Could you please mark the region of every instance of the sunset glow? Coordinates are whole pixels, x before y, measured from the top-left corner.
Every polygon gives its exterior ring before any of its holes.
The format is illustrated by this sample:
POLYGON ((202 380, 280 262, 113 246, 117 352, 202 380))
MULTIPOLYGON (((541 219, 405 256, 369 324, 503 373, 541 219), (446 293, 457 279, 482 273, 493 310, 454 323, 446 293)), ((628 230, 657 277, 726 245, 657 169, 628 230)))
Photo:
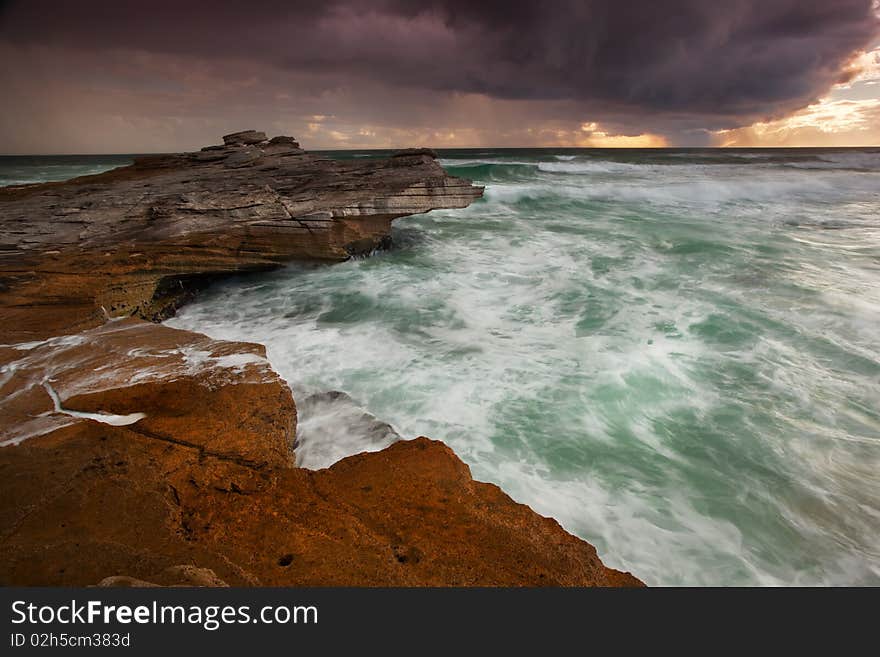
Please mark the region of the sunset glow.
POLYGON ((875 0, 820 0, 805 2, 734 0, 710 12, 697 0, 646 3, 638 12, 604 0, 568 0, 554 12, 542 11, 537 4, 474 4, 454 1, 402 5, 387 1, 268 5, 234 1, 123 3, 89 0, 73 5, 36 0, 4 3, 0 9, 0 81, 7 91, 0 117, 0 150, 7 153, 160 151, 203 144, 220 134, 251 125, 298 136, 308 148, 387 148, 416 143, 437 147, 598 147, 880 145, 880 21, 875 0), (244 25, 230 38, 230 25, 244 25))

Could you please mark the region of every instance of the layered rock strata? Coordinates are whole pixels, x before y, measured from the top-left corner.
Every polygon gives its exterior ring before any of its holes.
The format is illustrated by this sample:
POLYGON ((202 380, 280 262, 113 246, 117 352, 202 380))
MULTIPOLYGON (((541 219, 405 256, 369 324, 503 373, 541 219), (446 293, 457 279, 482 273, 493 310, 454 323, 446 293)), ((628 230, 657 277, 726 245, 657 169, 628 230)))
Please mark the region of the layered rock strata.
POLYGON ((387 244, 393 219, 441 208, 462 208, 481 196, 483 189, 445 173, 428 151, 418 150, 387 159, 333 160, 305 152, 291 137, 277 137, 267 141, 263 133, 250 131, 224 136, 225 144, 196 152, 138 158, 133 165, 64 182, 1 188, 0 196, 0 311, 8 321, 0 329, 0 341, 40 339, 55 334, 98 325, 108 317, 135 315, 147 319, 162 319, 208 280, 223 274, 270 269, 290 260, 340 261, 387 244))
MULTIPOLYGON (((248 131, 224 136, 224 144, 189 153, 144 158, 129 167, 71 181, 0 189, 0 532, 0 585, 639 585, 637 578, 603 566, 593 547, 511 499, 494 485, 473 481, 467 467, 444 444, 424 438, 396 442, 382 451, 355 455, 317 472, 295 467, 296 408, 287 384, 272 370, 260 345, 226 342, 144 321, 164 317, 208 279, 230 273, 271 268, 291 259, 340 260, 382 245, 395 218, 440 207, 465 207, 483 191, 445 173, 428 151, 408 151, 390 159, 346 162, 328 160, 303 152, 293 139, 248 131)), ((309 400, 368 428, 376 440, 392 442, 393 430, 336 396, 309 400)))

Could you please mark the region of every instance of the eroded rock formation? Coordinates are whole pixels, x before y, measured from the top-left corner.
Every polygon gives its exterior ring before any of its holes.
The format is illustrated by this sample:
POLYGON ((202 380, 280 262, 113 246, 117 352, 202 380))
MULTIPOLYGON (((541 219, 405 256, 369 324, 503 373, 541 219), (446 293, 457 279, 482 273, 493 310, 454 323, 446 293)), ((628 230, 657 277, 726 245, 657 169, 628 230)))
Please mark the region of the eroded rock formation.
POLYGON ((465 207, 482 194, 482 189, 445 173, 428 151, 418 150, 387 159, 333 160, 307 153, 290 137, 265 138, 263 132, 247 131, 224 136, 225 144, 197 152, 139 158, 133 165, 64 182, 0 188, 0 311, 7 320, 0 328, 0 341, 33 340, 95 326, 109 317, 134 315, 147 319, 162 319, 203 284, 217 275, 274 268, 291 259, 337 261, 368 252, 388 242, 393 219, 435 209, 465 207))
MULTIPOLYGON (((339 260, 381 245, 394 218, 441 207, 463 207, 482 193, 468 182, 447 176, 427 151, 406 152, 386 160, 335 163, 303 152, 293 139, 250 131, 224 136, 224 144, 191 153, 146 158, 129 167, 68 182, 0 189, 0 277, 0 433, 0 584, 213 585, 639 585, 634 576, 604 567, 593 547, 511 499, 495 486, 473 481, 467 467, 444 444, 424 438, 396 442, 382 451, 349 457, 324 470, 312 471, 294 466, 296 410, 288 385, 272 370, 260 345, 226 342, 144 321, 162 317, 191 293, 201 277, 268 268, 293 258, 339 260)), ((355 409, 337 410, 338 399, 311 399, 368 428, 376 440, 394 440, 383 424, 355 409)))

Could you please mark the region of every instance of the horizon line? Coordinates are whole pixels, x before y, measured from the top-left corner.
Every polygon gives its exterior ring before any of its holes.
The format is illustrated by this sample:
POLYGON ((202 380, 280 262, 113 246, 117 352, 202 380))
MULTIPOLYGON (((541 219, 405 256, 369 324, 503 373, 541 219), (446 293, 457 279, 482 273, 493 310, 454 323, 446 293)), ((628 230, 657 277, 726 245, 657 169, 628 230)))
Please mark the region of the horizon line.
MULTIPOLYGON (((741 150, 793 150, 820 149, 831 150, 854 149, 880 149, 880 144, 830 146, 828 145, 799 146, 657 146, 629 147, 607 146, 603 147, 583 146, 468 146, 446 147, 424 146, 321 148, 312 148, 302 149, 308 152, 382 151, 395 151, 410 148, 427 148, 438 151, 487 150, 581 150, 604 151, 661 151, 706 150, 736 151, 741 150)), ((178 151, 98 152, 64 152, 46 153, 36 152, 0 153, 0 157, 45 157, 94 156, 167 155, 178 153, 199 152, 198 150, 183 150, 178 151)))

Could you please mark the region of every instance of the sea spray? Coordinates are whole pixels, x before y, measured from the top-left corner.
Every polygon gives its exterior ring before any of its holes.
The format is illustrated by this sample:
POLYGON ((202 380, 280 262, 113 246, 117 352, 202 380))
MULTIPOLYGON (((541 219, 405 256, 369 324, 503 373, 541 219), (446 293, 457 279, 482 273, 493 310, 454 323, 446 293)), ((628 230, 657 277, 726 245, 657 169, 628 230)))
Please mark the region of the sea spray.
MULTIPOLYGON (((486 199, 462 211, 436 212, 397 221, 394 247, 373 257, 332 266, 300 266, 220 284, 184 310, 170 323, 222 338, 266 343, 270 362, 292 385, 296 398, 343 390, 363 409, 408 438, 423 434, 448 442, 475 473, 595 544, 609 565, 631 570, 652 584, 880 584, 880 479, 880 269, 880 167, 876 150, 795 149, 738 151, 489 151, 441 152, 442 162, 451 172, 487 185, 486 199)), ((333 432, 320 430, 321 414, 300 418, 312 435, 309 467, 321 467, 350 452, 381 448, 386 442, 340 441, 346 450, 318 448, 333 432)))

